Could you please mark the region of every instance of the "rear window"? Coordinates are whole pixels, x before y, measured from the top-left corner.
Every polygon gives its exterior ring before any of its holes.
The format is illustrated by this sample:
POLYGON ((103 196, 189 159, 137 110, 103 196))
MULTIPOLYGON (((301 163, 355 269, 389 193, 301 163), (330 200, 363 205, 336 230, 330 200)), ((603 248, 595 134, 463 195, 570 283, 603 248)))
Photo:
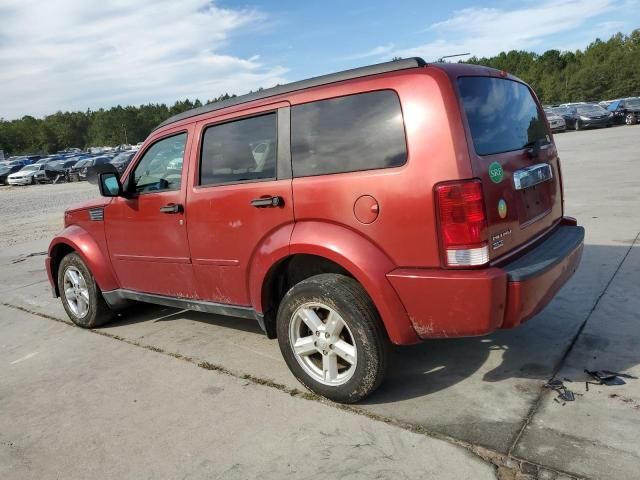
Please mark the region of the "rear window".
POLYGON ((458 81, 458 87, 472 137, 475 150, 478 155, 487 155, 522 149, 532 145, 537 139, 546 138, 547 133, 544 119, 537 105, 528 88, 523 84, 512 80, 487 77, 460 77, 458 81))
POLYGON ((406 162, 407 156, 403 119, 399 100, 395 91, 383 90, 307 103, 293 107, 291 114, 291 147, 293 176, 298 177, 376 169, 400 166, 406 162))

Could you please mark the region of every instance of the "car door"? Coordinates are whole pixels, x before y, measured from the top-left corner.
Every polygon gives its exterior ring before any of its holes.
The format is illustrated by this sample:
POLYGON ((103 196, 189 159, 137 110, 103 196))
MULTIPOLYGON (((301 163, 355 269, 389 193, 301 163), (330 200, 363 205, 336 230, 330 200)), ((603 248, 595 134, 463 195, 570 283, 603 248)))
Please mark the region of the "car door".
POLYGON ((187 213, 185 209, 186 181, 193 126, 166 133, 149 143, 123 180, 127 197, 115 197, 105 210, 105 225, 108 248, 121 288, 141 292, 177 297, 195 298, 196 291, 187 236, 187 213))
POLYGON ((221 116, 196 124, 196 136, 199 140, 199 146, 194 155, 194 169, 190 176, 188 196, 188 233, 199 297, 204 300, 233 305, 250 305, 247 279, 253 256, 264 254, 282 242, 271 242, 276 234, 287 246, 293 226, 293 212, 289 134, 289 103, 282 102, 275 104, 230 115, 221 116))

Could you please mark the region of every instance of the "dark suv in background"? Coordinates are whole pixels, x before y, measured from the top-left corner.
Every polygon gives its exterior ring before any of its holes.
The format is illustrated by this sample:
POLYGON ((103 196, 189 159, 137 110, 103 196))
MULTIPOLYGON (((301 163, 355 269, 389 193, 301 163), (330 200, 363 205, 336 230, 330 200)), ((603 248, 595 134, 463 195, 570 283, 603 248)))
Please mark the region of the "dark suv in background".
POLYGON ((608 105, 607 110, 613 114, 613 121, 618 124, 634 125, 640 121, 640 98, 629 98, 627 99, 615 100, 608 105))

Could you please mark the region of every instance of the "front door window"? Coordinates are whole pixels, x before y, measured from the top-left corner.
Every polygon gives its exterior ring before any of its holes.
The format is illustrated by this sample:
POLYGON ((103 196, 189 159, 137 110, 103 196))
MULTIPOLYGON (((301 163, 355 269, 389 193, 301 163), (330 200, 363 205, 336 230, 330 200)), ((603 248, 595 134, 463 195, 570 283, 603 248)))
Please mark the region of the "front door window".
POLYGON ((185 132, 171 137, 163 139, 152 145, 139 162, 133 173, 133 188, 136 193, 141 194, 153 192, 172 190, 180 190, 184 152, 187 135, 185 132))

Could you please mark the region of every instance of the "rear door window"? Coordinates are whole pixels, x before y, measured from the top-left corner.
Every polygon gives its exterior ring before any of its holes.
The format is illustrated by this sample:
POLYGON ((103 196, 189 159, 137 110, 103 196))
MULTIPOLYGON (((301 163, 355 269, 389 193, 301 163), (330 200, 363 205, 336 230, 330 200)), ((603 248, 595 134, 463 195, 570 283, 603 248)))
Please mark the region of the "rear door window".
POLYGON ((295 106, 291 110, 291 148, 293 176, 298 177, 376 169, 400 166, 406 162, 407 154, 403 119, 399 98, 395 92, 387 90, 353 95, 318 101, 295 106))
POLYGON ((512 80, 489 77, 459 77, 458 82, 458 88, 477 155, 489 155, 527 148, 540 139, 546 139, 547 133, 544 119, 530 91, 526 85, 512 80))
POLYGON ((200 172, 200 185, 216 185, 275 179, 276 173, 277 147, 277 124, 276 113, 270 113, 260 116, 242 119, 222 124, 214 125, 206 129, 203 136, 200 172))

